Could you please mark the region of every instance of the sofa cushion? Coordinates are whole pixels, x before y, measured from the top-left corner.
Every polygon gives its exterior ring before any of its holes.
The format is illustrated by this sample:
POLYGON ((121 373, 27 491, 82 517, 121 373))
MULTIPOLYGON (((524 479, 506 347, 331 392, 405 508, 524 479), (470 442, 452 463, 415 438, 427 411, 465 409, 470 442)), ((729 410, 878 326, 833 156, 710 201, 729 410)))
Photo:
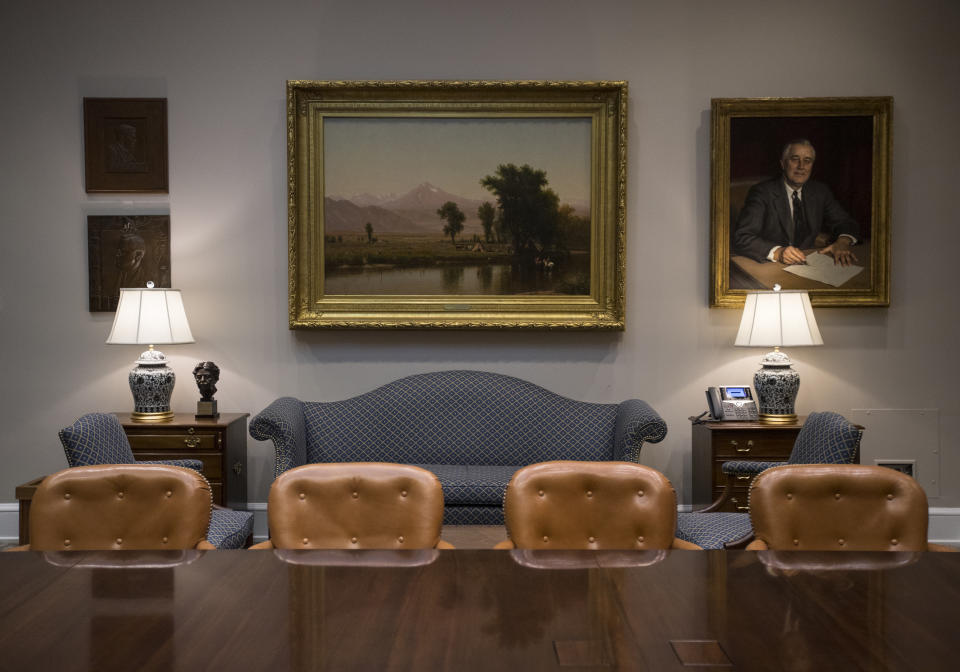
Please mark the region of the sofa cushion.
POLYGON ((426 464, 417 465, 430 471, 438 477, 443 488, 445 506, 490 506, 501 507, 506 486, 519 466, 426 464))

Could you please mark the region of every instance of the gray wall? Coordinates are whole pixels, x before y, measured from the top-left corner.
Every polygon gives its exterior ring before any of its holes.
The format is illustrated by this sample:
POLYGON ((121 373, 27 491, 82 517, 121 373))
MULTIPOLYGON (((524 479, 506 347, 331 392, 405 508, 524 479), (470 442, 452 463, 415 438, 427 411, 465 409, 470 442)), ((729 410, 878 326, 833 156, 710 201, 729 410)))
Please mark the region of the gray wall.
MULTIPOLYGON (((939 506, 960 506, 958 394, 956 255, 960 242, 954 207, 960 102, 958 90, 960 7, 954 0, 906 3, 889 1, 807 2, 799 14, 794 5, 746 0, 655 2, 488 1, 328 2, 76 2, 6 3, 0 52, 2 153, 0 298, 2 394, 0 405, 0 502, 14 501, 14 485, 66 465, 55 431, 89 410, 130 410, 126 376, 139 348, 103 344, 113 316, 87 312, 86 215, 168 211, 171 215, 173 284, 183 291, 196 344, 165 347, 180 378, 173 400, 174 410, 191 411, 198 394, 189 372, 199 359, 212 359, 221 366, 220 409, 258 411, 280 394, 321 401, 345 398, 406 374, 457 367, 509 372, 576 399, 609 402, 635 396, 651 401, 671 428, 665 442, 644 448, 644 461, 666 472, 684 496, 690 487, 689 416, 703 411, 707 384, 749 382, 763 351, 732 347, 739 311, 708 308, 709 250, 709 110, 711 97, 894 95, 892 298, 890 309, 824 309, 816 311, 826 346, 791 351, 803 379, 797 410, 936 409, 934 435, 941 448, 939 506), (627 329, 624 333, 294 332, 287 330, 284 80, 295 79, 621 79, 630 82, 627 329), (95 196, 84 193, 81 100, 83 96, 168 98, 170 197, 95 196)), ((271 447, 249 440, 251 500, 265 501, 273 463, 271 447)))

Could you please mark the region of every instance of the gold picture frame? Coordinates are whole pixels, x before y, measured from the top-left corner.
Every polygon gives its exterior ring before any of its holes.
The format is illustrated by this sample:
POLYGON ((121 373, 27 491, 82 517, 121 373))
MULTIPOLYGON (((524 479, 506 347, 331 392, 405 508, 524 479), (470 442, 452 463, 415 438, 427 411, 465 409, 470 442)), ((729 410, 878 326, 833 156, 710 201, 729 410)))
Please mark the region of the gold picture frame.
POLYGON ((410 329, 624 329, 627 83, 617 81, 287 81, 289 328, 410 329))
MULTIPOLYGON (((806 289, 814 306, 888 306, 890 301, 890 270, 891 123, 893 99, 889 97, 852 97, 844 98, 724 98, 712 100, 711 169, 711 307, 742 307, 748 290, 771 289, 776 283, 785 289, 806 289), (831 255, 818 255, 802 265, 789 266, 763 257, 765 249, 782 241, 775 240, 773 206, 780 208, 780 224, 790 213, 784 186, 781 204, 772 199, 780 197, 782 150, 796 140, 808 140, 815 153, 812 173, 805 176, 812 183, 816 179, 829 204, 813 214, 807 232, 821 233, 805 253, 823 249, 838 237, 839 225, 826 226, 827 212, 842 212, 856 242, 851 249, 857 258, 846 273, 836 274, 831 255), (762 217, 771 217, 762 223, 764 235, 759 235, 762 217), (813 262, 829 262, 822 267, 813 262)), ((811 195, 806 209, 818 207, 811 195)))

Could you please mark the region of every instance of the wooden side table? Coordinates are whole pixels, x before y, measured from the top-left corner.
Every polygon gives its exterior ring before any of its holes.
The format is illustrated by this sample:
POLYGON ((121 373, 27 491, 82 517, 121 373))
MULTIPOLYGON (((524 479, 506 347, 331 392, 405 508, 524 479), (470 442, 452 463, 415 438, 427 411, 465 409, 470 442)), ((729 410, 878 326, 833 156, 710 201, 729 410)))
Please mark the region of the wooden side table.
MULTIPOLYGON (((721 463, 734 460, 769 461, 787 461, 805 417, 798 417, 796 422, 787 424, 772 424, 744 421, 710 421, 693 424, 692 435, 693 502, 695 509, 702 508, 712 503, 722 493, 724 478, 721 469, 721 463)), ((734 512, 748 512, 747 495, 751 479, 747 477, 734 482, 731 497, 720 510, 734 512)))
MULTIPOLYGON (((247 476, 246 419, 249 413, 222 413, 215 419, 198 419, 191 413, 176 413, 172 421, 161 423, 133 422, 129 413, 115 413, 127 434, 135 457, 140 460, 196 459, 203 463, 203 473, 211 485, 213 503, 235 509, 245 509, 247 504, 247 476)), ((16 494, 19 504, 19 541, 20 545, 29 543, 29 512, 33 495, 43 476, 16 487, 16 494)))
POLYGON ((136 458, 141 460, 197 459, 203 461, 203 473, 211 485, 214 503, 234 509, 245 509, 247 504, 247 472, 246 423, 247 413, 221 413, 219 417, 198 419, 191 413, 176 413, 171 421, 159 423, 134 422, 129 413, 115 413, 124 428, 136 458))

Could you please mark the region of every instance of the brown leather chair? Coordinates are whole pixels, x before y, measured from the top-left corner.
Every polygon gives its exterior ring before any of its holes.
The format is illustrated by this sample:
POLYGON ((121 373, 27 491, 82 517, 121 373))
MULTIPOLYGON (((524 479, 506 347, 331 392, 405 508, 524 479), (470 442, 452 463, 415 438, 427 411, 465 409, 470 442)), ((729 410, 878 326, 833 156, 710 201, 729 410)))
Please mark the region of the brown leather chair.
POLYGON ((663 474, 649 467, 629 462, 552 461, 530 465, 517 471, 508 485, 504 499, 505 521, 509 540, 496 545, 500 549, 530 549, 643 550, 677 548, 700 549, 696 545, 675 538, 677 512, 676 495, 671 483, 663 474))
POLYGON ((215 549, 206 539, 212 504, 210 486, 204 477, 192 469, 166 465, 129 465, 125 464, 72 467, 47 476, 38 487, 32 499, 30 521, 30 543, 15 550, 63 551, 82 550, 160 550, 215 549))
POLYGON ((405 549, 454 548, 440 539, 443 515, 443 491, 439 480, 432 472, 415 466, 389 463, 324 463, 305 465, 282 473, 272 484, 268 500, 269 540, 255 545, 251 549, 405 549))
POLYGON ((747 550, 878 551, 955 550, 927 542, 928 508, 925 491, 912 477, 888 468, 868 465, 793 464, 766 469, 754 481, 749 492, 750 516, 756 539, 747 546, 747 550))

